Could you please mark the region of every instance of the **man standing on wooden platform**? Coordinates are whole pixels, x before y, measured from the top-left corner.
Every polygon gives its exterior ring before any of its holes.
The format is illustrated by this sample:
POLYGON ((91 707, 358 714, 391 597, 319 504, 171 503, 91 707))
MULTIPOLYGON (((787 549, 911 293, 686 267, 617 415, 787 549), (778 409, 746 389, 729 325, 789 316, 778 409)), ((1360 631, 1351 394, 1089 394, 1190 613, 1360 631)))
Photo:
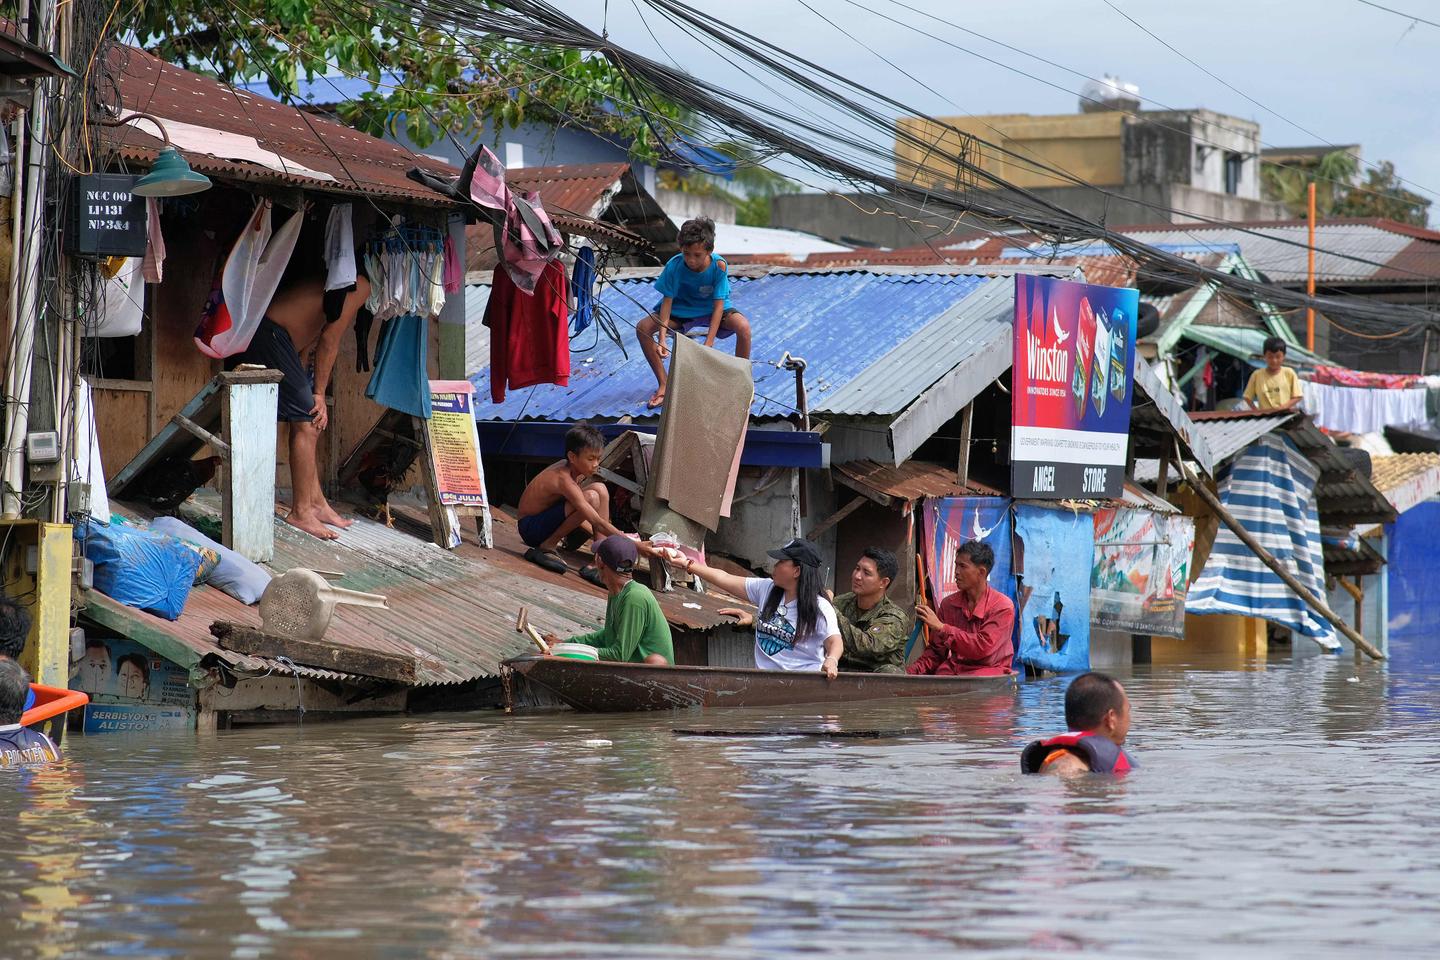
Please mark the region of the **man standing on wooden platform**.
POLYGON ((278 291, 246 350, 226 360, 228 369, 247 362, 278 370, 285 376, 279 386, 277 420, 290 423, 289 452, 293 505, 286 522, 323 540, 335 540, 338 535, 329 527, 348 528, 354 521, 341 517, 331 506, 322 493, 317 455, 320 433, 329 425, 326 395, 342 338, 364 310, 371 286, 367 276, 358 275, 353 290, 325 291, 325 275, 316 274, 278 291))

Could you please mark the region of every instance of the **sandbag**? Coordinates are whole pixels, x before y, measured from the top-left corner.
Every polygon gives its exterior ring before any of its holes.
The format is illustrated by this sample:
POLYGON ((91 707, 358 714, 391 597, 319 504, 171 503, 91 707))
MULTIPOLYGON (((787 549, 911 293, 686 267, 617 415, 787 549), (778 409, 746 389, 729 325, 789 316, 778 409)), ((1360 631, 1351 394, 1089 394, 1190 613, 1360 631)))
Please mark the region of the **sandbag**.
POLYGON ((172 537, 126 525, 102 524, 92 520, 82 520, 74 525, 73 532, 80 554, 94 562, 94 588, 119 602, 171 620, 179 618, 201 563, 201 555, 172 537))
POLYGON ((248 605, 257 603, 271 579, 271 575, 265 568, 212 540, 196 529, 173 517, 157 517, 150 525, 151 530, 215 551, 219 557, 219 563, 210 574, 208 583, 248 605))

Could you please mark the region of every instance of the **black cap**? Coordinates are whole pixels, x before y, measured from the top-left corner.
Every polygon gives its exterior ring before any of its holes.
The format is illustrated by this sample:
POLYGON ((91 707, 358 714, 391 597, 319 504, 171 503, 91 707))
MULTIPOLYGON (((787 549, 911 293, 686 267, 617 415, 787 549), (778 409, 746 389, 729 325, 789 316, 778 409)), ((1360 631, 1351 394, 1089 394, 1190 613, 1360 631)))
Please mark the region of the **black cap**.
POLYGON ((818 548, 812 542, 802 539, 794 539, 779 549, 768 551, 768 556, 776 560, 788 559, 798 564, 815 568, 820 568, 822 561, 818 548))
POLYGON ((612 535, 602 540, 593 550, 597 559, 608 568, 619 573, 627 573, 632 571, 638 556, 638 551, 634 542, 624 535, 612 535))

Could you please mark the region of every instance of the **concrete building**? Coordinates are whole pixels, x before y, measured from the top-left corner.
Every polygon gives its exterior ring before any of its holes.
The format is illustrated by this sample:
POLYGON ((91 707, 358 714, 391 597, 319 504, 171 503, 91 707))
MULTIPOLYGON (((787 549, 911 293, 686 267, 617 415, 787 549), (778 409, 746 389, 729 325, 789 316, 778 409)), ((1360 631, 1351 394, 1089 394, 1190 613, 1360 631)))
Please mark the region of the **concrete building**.
MULTIPOLYGON (((1011 114, 934 119, 901 117, 896 145, 896 175, 924 187, 984 189, 972 174, 959 174, 950 158, 962 152, 980 168, 1089 219, 1114 223, 1143 224, 1183 222, 1199 218, 1246 221, 1284 218, 1284 206, 1262 199, 1260 176, 1260 127, 1253 122, 1201 109, 1170 111, 1106 111, 1044 116, 1011 114)), ((775 198, 773 225, 810 231, 840 242, 892 247, 909 246, 944 236, 964 237, 978 230, 951 215, 919 213, 906 204, 868 197, 806 194, 775 198)))

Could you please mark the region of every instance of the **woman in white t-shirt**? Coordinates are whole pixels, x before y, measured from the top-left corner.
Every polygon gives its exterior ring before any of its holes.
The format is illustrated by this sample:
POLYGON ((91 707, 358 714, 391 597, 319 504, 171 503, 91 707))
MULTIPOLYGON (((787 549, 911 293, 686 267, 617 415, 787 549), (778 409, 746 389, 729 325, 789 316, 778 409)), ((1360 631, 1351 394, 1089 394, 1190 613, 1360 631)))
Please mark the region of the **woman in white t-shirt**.
POLYGON ((687 571, 736 596, 744 596, 759 608, 755 621, 755 664, 758 669, 793 671, 820 670, 831 680, 837 675, 842 643, 834 608, 822 594, 820 553, 814 544, 806 540, 797 539, 767 554, 776 561, 770 578, 745 578, 690 560, 685 563, 687 571))

